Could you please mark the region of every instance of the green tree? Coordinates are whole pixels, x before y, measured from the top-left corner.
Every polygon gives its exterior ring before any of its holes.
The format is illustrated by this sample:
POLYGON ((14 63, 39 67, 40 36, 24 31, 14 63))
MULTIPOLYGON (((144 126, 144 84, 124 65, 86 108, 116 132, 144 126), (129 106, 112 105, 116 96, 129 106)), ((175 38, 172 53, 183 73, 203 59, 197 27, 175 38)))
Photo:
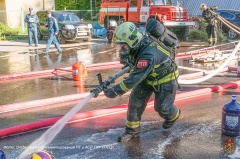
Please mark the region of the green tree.
MULTIPOLYGON (((56 6, 56 10, 64 10, 66 8, 68 10, 90 10, 90 0, 55 0, 56 6)), ((95 7, 97 11, 98 10, 99 10, 101 2, 101 0, 92 0, 92 9, 95 10, 95 7), (96 2, 96 8, 95 6, 95 1, 96 2)))

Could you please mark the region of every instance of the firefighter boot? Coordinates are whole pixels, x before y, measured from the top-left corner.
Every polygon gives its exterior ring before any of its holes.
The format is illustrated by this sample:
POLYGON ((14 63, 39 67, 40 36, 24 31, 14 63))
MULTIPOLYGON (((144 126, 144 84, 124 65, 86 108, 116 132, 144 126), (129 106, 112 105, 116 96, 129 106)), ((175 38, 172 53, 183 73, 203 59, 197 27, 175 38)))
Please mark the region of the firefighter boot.
POLYGON ((209 42, 209 46, 208 44, 209 47, 213 46, 212 42, 209 42))
POLYGON ((216 46, 216 43, 218 42, 214 41, 213 42, 213 46, 216 46))
POLYGON ((165 120, 162 126, 164 129, 167 129, 173 126, 175 122, 179 117, 181 113, 180 109, 178 109, 178 111, 174 118, 170 120, 165 120))
POLYGON ((129 129, 131 128, 126 128, 125 132, 122 136, 118 137, 118 142, 126 143, 127 142, 131 139, 134 138, 138 138, 139 136, 140 131, 139 133, 140 129, 141 128, 129 129))

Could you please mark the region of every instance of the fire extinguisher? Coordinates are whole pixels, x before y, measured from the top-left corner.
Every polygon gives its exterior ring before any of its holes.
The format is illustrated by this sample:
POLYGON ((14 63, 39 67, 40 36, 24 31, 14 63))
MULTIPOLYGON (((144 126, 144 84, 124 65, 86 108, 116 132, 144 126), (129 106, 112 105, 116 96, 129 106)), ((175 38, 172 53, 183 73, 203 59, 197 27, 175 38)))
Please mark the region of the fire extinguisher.
POLYGON ((84 65, 81 61, 80 63, 78 60, 72 65, 72 77, 74 81, 79 81, 84 79, 84 65))

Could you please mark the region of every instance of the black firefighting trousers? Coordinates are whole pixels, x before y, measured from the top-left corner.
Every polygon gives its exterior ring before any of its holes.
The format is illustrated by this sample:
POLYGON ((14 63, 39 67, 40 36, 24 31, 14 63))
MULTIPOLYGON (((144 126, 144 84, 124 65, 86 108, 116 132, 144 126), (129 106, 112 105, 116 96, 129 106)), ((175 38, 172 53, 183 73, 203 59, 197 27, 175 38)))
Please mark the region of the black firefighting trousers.
POLYGON ((130 132, 139 132, 140 123, 141 117, 146 107, 148 101, 152 94, 153 92, 155 95, 154 108, 156 112, 158 112, 159 115, 166 120, 170 120, 174 118, 178 112, 178 108, 173 104, 175 99, 177 86, 176 85, 175 80, 172 80, 172 81, 159 85, 159 90, 155 90, 152 86, 149 85, 144 82, 141 83, 132 90, 129 100, 126 125, 126 130, 130 132))
POLYGON ((215 26, 206 26, 206 31, 208 35, 208 41, 211 46, 213 44, 214 46, 217 42, 217 27, 215 26))

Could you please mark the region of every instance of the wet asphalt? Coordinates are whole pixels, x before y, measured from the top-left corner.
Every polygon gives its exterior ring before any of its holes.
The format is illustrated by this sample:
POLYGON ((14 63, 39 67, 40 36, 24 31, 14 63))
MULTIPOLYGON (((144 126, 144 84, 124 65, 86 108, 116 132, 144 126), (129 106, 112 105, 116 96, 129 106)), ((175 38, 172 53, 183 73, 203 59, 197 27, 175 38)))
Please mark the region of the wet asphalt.
MULTIPOLYGON (((130 158, 137 158, 147 159, 154 158, 158 159, 163 158, 184 158, 229 158, 228 154, 224 153, 224 143, 227 137, 221 134, 221 109, 224 104, 230 101, 232 94, 239 94, 239 89, 230 89, 220 93, 216 93, 205 95, 201 97, 176 102, 176 104, 182 111, 181 117, 173 128, 164 131, 161 127, 163 120, 154 112, 153 108, 147 108, 143 116, 141 128, 142 128, 141 137, 126 144, 118 143, 116 139, 124 130, 124 125, 126 112, 86 121, 67 125, 49 146, 47 150, 54 156, 59 159, 86 158, 84 159, 101 158, 117 158, 121 159, 130 158)), ((75 62, 76 57, 80 58, 88 64, 99 63, 119 60, 115 50, 114 45, 110 45, 103 41, 64 49, 62 55, 55 52, 50 52, 49 55, 43 54, 41 49, 32 49, 24 52, 0 53, 1 75, 43 70, 52 69, 59 67, 70 67, 75 62)), ((98 71, 89 71, 85 81, 85 86, 83 90, 80 90, 71 79, 71 75, 44 77, 26 80, 0 82, 0 105, 54 97, 78 93, 88 92, 99 84, 95 75, 100 71, 105 79, 118 71, 120 69, 110 69, 98 71)), ((59 105, 46 108, 33 109, 16 112, 1 114, 0 121, 0 128, 5 128, 44 119, 61 116, 68 112, 77 103, 76 101, 65 105, 59 105)), ((29 145, 32 141, 40 136, 45 130, 0 139, 0 149, 3 149, 7 154, 7 159, 15 159, 23 150, 24 146, 29 145)), ((239 80, 235 73, 226 73, 228 74, 218 75, 208 81, 195 85, 182 86, 178 93, 208 87, 219 84, 239 80)), ((124 104, 128 102, 128 95, 113 99, 108 99, 103 97, 97 98, 92 100, 83 107, 80 112, 84 112, 98 109, 114 105, 124 104)), ((218 67, 219 63, 209 64, 190 63, 189 58, 177 60, 179 65, 189 67, 210 70, 218 67)), ((193 47, 188 43, 183 45, 178 51, 181 52, 201 48, 204 46, 197 46, 193 47)), ((180 74, 192 73, 193 71, 181 70, 180 74)), ((115 82, 122 81, 123 77, 115 82)))

